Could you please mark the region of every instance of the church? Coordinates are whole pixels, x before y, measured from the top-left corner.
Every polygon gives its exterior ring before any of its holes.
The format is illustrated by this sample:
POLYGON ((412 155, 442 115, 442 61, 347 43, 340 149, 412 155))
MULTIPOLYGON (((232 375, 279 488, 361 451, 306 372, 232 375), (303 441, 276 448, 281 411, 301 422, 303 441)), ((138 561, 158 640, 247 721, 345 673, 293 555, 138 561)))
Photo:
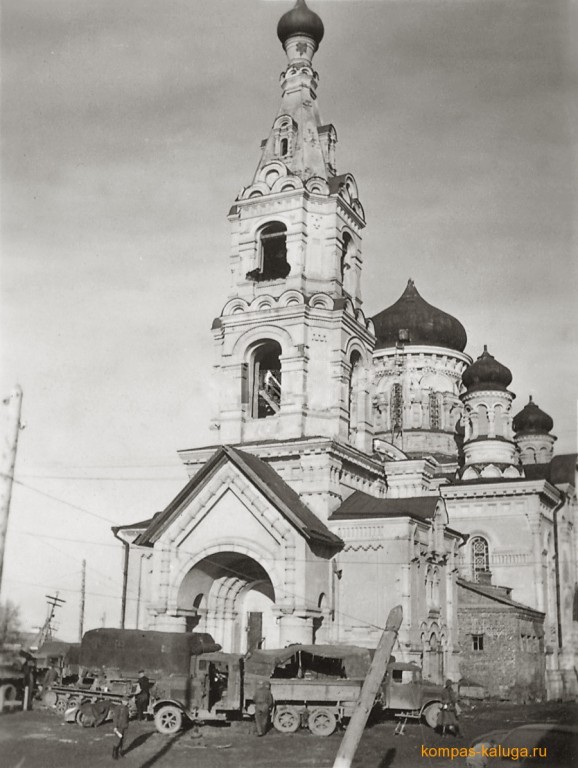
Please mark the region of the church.
POLYGON ((122 626, 171 631, 208 631, 226 651, 241 653, 297 643, 342 643, 376 647, 391 607, 402 605, 403 621, 394 652, 397 659, 419 663, 426 679, 476 680, 491 695, 520 700, 571 695, 577 692, 578 616, 576 514, 576 455, 554 456, 553 420, 532 401, 513 415, 512 373, 485 348, 475 360, 466 352, 467 334, 459 320, 426 302, 411 279, 397 303, 368 318, 361 307, 362 235, 366 223, 360 188, 353 174, 342 170, 335 126, 321 122, 317 101, 318 77, 312 62, 325 33, 321 18, 301 0, 279 20, 277 34, 288 60, 281 78, 281 101, 255 171, 229 209, 231 237, 229 297, 213 323, 215 411, 212 418, 216 444, 178 452, 190 480, 165 509, 142 521, 112 529, 125 546, 122 626))

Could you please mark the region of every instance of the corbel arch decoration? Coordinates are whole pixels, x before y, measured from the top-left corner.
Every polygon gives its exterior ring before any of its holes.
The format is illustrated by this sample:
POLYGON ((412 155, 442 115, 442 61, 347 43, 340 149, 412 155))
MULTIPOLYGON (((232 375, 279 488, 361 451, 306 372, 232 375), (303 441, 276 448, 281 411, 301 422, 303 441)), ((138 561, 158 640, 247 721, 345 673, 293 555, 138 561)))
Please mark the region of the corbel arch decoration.
POLYGON ((279 306, 290 306, 304 304, 305 302, 303 294, 296 290, 290 290, 285 292, 279 297, 278 302, 279 306))
POLYGON ((322 293, 316 293, 310 299, 309 304, 312 308, 332 310, 333 308, 333 299, 326 294, 322 293))
POLYGON ((313 176, 306 181, 305 187, 309 192, 317 194, 329 194, 329 186, 326 180, 321 177, 313 176))
POLYGON ((249 306, 247 301, 241 298, 234 298, 226 303, 222 311, 221 316, 227 316, 244 312, 248 310, 249 306))

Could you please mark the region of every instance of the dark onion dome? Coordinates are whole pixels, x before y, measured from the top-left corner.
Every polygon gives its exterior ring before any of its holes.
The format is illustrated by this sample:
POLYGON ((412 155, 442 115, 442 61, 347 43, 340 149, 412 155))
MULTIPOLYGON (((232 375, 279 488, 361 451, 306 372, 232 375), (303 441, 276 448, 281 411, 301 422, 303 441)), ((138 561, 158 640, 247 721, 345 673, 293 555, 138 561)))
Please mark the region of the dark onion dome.
POLYGON ((399 341, 405 345, 422 345, 444 347, 462 352, 466 346, 467 338, 465 329, 457 319, 427 303, 419 294, 411 278, 403 294, 395 303, 372 318, 377 339, 376 348, 394 347, 399 341))
POLYGON ((552 429, 554 425, 552 418, 538 407, 533 401, 532 396, 530 396, 528 404, 513 418, 512 424, 515 435, 536 434, 548 434, 552 429))
POLYGON ((512 379, 512 375, 509 369, 497 361, 488 351, 485 344, 483 354, 471 365, 465 370, 462 376, 462 381, 468 392, 483 390, 506 390, 512 379))
POLYGON ((292 36, 299 34, 309 36, 319 45, 324 35, 324 27, 320 17, 314 12, 309 9, 304 0, 297 0, 295 7, 284 14, 278 22, 277 30, 277 34, 282 44, 285 44, 286 40, 292 36))

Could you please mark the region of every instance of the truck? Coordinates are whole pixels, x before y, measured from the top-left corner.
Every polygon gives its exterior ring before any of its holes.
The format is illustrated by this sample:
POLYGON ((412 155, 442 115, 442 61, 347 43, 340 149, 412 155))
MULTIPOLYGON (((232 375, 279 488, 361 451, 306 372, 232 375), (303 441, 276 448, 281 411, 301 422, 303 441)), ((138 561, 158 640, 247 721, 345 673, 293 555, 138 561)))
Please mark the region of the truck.
MULTIPOLYGON (((272 721, 274 728, 283 733, 292 733, 303 727, 320 736, 329 736, 352 715, 372 659, 372 651, 362 647, 342 645, 292 645, 284 649, 256 650, 244 656, 224 653, 207 653, 195 660, 196 680, 192 682, 185 696, 179 696, 168 679, 155 686, 153 708, 157 730, 162 733, 174 733, 181 728, 185 720, 198 721, 227 720, 254 716, 253 693, 263 680, 269 683, 275 704, 272 721)), ((391 660, 388 666, 376 703, 378 711, 407 719, 424 720, 432 728, 436 727, 443 694, 443 687, 422 680, 421 670, 417 665, 391 660)))
MULTIPOLYGON (((99 702, 118 703, 125 697, 134 695, 137 691, 138 671, 145 668, 151 682, 170 680, 176 694, 182 697, 190 684, 189 680, 196 676, 195 663, 198 656, 204 653, 218 651, 221 647, 207 633, 179 633, 101 628, 87 632, 82 638, 78 660, 78 674, 64 684, 54 685, 43 696, 44 702, 61 714, 65 714, 68 721, 74 720, 83 726, 94 725, 94 714, 88 705, 99 702)), ((105 710, 101 707, 96 707, 100 712, 105 710)))
MULTIPOLYGON (((210 635, 199 633, 166 633, 151 631, 100 629, 85 633, 80 650, 80 677, 73 685, 53 686, 51 693, 56 699, 52 706, 82 725, 92 725, 105 715, 105 706, 89 707, 100 702, 112 704, 136 692, 138 669, 144 669, 153 684, 149 709, 158 731, 164 734, 177 733, 186 722, 232 721, 252 718, 255 712, 254 693, 261 682, 268 681, 274 700, 273 725, 279 732, 292 733, 303 727, 320 736, 328 736, 351 717, 372 659, 372 650, 350 645, 294 645, 281 649, 260 649, 244 655, 223 652, 210 635)), ((378 710, 421 719, 435 728, 442 699, 442 688, 422 681, 419 666, 392 662, 388 666, 377 701, 378 710)))
POLYGON ((5 646, 0 649, 0 714, 18 707, 22 706, 24 695, 24 689, 26 682, 26 677, 23 667, 23 660, 17 651, 9 647, 5 646))

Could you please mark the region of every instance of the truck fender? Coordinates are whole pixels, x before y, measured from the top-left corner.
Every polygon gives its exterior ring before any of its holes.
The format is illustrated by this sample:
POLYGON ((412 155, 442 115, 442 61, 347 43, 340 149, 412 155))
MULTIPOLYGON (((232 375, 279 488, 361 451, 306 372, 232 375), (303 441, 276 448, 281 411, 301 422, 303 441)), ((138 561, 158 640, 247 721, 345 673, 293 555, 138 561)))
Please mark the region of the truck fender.
POLYGON ((153 713, 157 711, 161 707, 169 705, 178 707, 186 716, 186 711, 182 704, 178 701, 173 699, 167 698, 163 698, 155 701, 152 707, 153 713))

